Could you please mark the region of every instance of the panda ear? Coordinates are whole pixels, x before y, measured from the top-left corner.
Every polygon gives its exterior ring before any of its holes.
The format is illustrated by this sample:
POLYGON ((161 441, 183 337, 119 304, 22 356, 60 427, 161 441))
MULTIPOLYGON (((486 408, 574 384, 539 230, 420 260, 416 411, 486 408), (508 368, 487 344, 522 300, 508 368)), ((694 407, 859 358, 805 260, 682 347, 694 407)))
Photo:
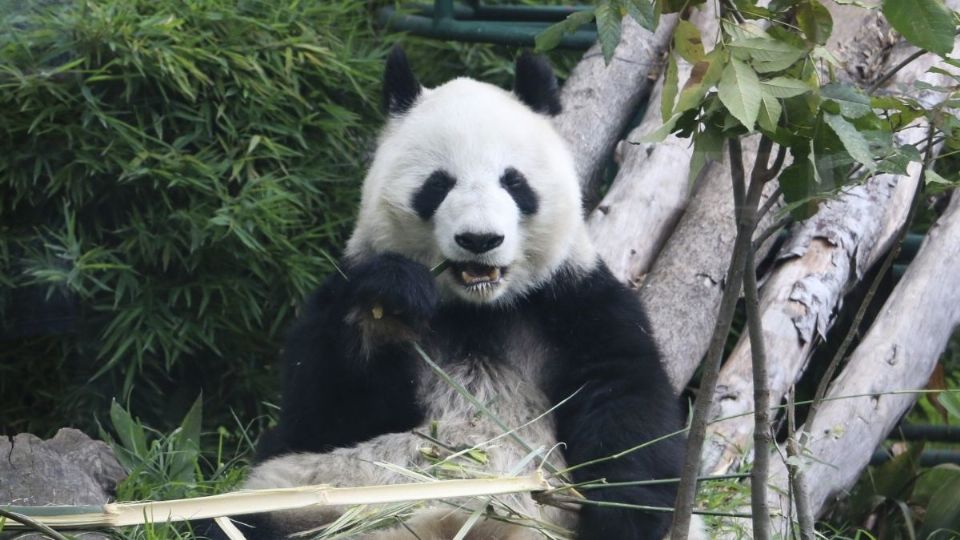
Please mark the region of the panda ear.
POLYGON ((404 51, 400 46, 396 45, 392 49, 387 58, 383 81, 383 107, 386 113, 394 116, 403 114, 412 107, 421 92, 422 88, 412 71, 404 51))
POLYGON ((516 60, 514 90, 518 98, 536 112, 553 116, 561 112, 561 107, 558 83, 551 67, 545 58, 525 50, 516 60))

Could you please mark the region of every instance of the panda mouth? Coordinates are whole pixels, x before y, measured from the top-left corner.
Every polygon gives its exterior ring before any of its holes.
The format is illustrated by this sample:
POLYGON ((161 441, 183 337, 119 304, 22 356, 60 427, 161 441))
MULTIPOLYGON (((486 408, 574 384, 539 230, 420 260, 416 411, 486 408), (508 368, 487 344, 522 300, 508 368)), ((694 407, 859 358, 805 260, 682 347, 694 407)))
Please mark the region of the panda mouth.
POLYGON ((458 280, 467 288, 475 288, 498 284, 506 273, 506 267, 491 266, 473 262, 460 262, 451 264, 451 269, 458 280))

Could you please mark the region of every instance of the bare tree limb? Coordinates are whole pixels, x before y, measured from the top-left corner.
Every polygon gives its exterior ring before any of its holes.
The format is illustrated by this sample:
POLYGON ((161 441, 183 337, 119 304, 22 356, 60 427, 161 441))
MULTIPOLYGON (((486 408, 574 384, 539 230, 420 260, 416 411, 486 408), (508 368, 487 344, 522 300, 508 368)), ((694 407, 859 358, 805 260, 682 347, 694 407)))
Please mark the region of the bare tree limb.
MULTIPOLYGON (((650 314, 652 328, 663 357, 663 363, 675 388, 682 389, 691 378, 708 349, 721 304, 721 298, 728 285, 726 274, 736 236, 736 225, 729 166, 726 160, 723 164, 708 165, 701 184, 641 286, 640 295, 650 314)), ((757 137, 743 139, 744 162, 751 163, 757 162, 757 137)), ((777 188, 768 182, 760 196, 765 202, 777 188)), ((756 258, 761 261, 772 244, 769 240, 758 249, 756 258)), ((759 229, 765 229, 773 220, 771 211, 757 224, 759 229)), ((735 292, 739 296, 739 283, 735 292)))
MULTIPOLYGON (((700 459, 712 400, 723 352, 723 345, 730 328, 752 243, 752 234, 756 226, 756 212, 760 202, 765 183, 761 181, 757 174, 753 173, 749 188, 744 196, 745 175, 743 169, 743 157, 739 139, 732 139, 728 142, 732 187, 737 219, 737 231, 731 258, 727 271, 727 287, 724 292, 706 360, 700 394, 696 401, 689 431, 685 459, 674 512, 671 533, 671 540, 685 540, 688 535, 696 491, 700 459)), ((761 142, 759 147, 769 153, 769 144, 761 142)))

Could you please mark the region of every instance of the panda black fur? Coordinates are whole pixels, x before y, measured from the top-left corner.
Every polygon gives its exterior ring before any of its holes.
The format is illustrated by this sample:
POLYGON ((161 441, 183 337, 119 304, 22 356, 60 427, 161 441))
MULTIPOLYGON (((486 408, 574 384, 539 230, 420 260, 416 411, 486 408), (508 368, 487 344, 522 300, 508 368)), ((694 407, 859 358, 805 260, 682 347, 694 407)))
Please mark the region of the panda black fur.
MULTIPOLYGON (((368 485, 410 481, 377 461, 413 468, 427 466, 420 449, 428 443, 412 431, 436 429, 440 440, 456 446, 472 446, 492 439, 504 431, 435 374, 414 350, 414 342, 490 409, 525 440, 548 450, 561 443, 562 452, 548 453, 557 469, 607 456, 678 430, 683 412, 660 363, 644 312, 635 295, 613 277, 591 246, 582 217, 579 184, 570 152, 550 121, 560 106, 556 81, 546 62, 528 53, 518 59, 513 93, 463 77, 432 89, 421 88, 399 48, 388 59, 384 82, 384 104, 390 116, 364 184, 359 218, 340 274, 335 272, 309 300, 287 343, 284 396, 278 428, 264 439, 246 487, 259 488, 315 484, 368 485), (449 259, 451 267, 435 278, 428 267, 449 259), (530 422, 561 402, 551 414, 530 422)), ((532 515, 575 530, 580 540, 662 538, 667 531, 671 514, 584 505, 578 514, 539 505, 519 494, 508 501, 532 515)), ((685 445, 683 438, 671 437, 616 459, 573 470, 573 482, 605 478, 609 482, 678 477, 685 445)), ((357 538, 374 539, 451 539, 470 514, 443 506, 423 509, 404 526, 357 538)), ((342 508, 255 515, 248 538, 275 538, 332 521, 342 508)), ((673 505, 676 488, 669 484, 588 490, 590 499, 661 507, 673 505)), ((506 474, 530 452, 507 436, 483 447, 491 474, 506 474)), ((486 518, 473 528, 467 539, 543 539, 537 531, 486 518)))

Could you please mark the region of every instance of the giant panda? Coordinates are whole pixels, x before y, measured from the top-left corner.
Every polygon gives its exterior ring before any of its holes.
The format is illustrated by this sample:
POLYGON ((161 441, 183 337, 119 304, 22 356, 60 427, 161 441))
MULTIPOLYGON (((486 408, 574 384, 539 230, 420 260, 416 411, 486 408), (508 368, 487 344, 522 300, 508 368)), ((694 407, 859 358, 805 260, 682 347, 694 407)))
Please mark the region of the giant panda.
MULTIPOLYGON (((431 439, 446 448, 478 447, 486 457, 484 471, 491 475, 518 474, 549 465, 551 471, 609 456, 681 429, 683 409, 662 368, 643 308, 634 294, 615 279, 593 248, 584 222, 579 183, 572 155, 551 121, 560 110, 558 84, 546 60, 526 52, 517 59, 513 91, 461 77, 431 89, 420 86, 402 50, 396 47, 387 59, 382 95, 388 118, 363 184, 359 215, 339 269, 309 299, 285 346, 285 382, 279 424, 265 439, 245 487, 253 489, 320 484, 359 486, 412 481, 397 466, 412 470, 429 468, 431 439), (425 356, 487 408, 486 414, 425 361, 425 356), (445 261, 450 265, 436 276, 430 269, 445 261), (505 426, 516 430, 517 438, 503 435, 505 426), (541 455, 530 461, 531 447, 541 455)), ((465 538, 519 540, 565 536, 557 531, 570 530, 581 540, 628 540, 664 537, 671 514, 587 504, 574 511, 539 505, 527 494, 496 498, 465 538), (511 510, 555 525, 554 536, 511 522, 511 510)), ((566 480, 619 482, 679 477, 685 442, 681 437, 668 437, 628 454, 573 470, 566 480)), ((353 537, 368 540, 452 539, 476 507, 461 501, 423 505, 405 523, 353 537)), ((317 528, 336 519, 344 508, 259 514, 244 532, 250 538, 280 538, 294 531, 317 528)), ((590 500, 660 507, 674 505, 673 483, 583 490, 590 500)))

